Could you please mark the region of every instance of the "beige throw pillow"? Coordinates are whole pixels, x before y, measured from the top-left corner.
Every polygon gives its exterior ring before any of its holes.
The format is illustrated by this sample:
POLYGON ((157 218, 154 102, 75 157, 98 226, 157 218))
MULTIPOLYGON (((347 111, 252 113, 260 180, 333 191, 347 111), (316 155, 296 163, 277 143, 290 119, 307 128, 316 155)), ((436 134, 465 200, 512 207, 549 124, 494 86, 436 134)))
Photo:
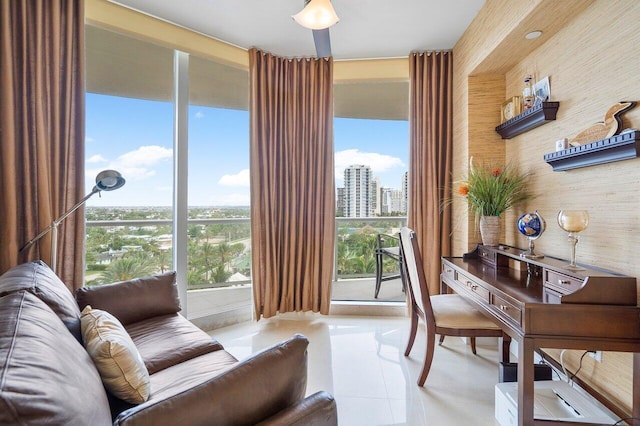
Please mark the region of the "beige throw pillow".
POLYGON ((150 381, 148 372, 140 355, 132 340, 120 322, 112 315, 107 312, 86 306, 81 315, 81 327, 85 348, 93 360, 101 376, 104 385, 114 396, 131 403, 138 404, 144 402, 148 399, 150 390, 150 381))

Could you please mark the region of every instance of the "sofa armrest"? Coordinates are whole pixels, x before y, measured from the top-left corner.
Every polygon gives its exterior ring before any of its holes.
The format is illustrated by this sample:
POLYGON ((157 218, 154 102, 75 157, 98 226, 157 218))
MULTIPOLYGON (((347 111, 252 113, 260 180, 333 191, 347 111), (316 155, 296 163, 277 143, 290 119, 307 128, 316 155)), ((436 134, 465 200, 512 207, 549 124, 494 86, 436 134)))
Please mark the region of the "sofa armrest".
POLYGON ((332 395, 324 391, 320 391, 310 396, 283 410, 271 417, 259 423, 258 426, 338 426, 336 403, 332 395))
POLYGON ((182 424, 187 425, 253 425, 296 403, 304 397, 307 377, 307 352, 308 340, 304 336, 297 334, 288 340, 270 347, 235 365, 231 368, 199 385, 160 401, 151 399, 147 402, 120 413, 114 421, 114 425, 151 425, 157 426, 182 424))

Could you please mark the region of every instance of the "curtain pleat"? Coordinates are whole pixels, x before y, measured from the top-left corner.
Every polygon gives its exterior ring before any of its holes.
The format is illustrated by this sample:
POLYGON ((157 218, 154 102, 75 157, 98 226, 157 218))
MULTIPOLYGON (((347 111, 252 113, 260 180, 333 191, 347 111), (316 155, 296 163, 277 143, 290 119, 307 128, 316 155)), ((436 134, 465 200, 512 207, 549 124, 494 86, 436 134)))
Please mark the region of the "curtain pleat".
MULTIPOLYGON (((50 265, 51 253, 51 232, 25 253, 18 254, 20 248, 83 197, 84 189, 84 2, 79 0, 0 1, 0 90, 2 101, 0 112, 0 274, 21 262, 40 258, 50 265)), ((83 267, 84 215, 80 210, 65 220, 59 228, 57 271, 62 280, 72 289, 82 286, 83 267)))
POLYGON ((335 233, 335 202, 333 148, 333 59, 286 59, 251 48, 250 54, 251 191, 252 273, 256 319, 272 317, 278 313, 308 311, 329 314, 335 233))
POLYGON ((409 58, 410 67, 410 148, 408 225, 415 231, 423 256, 424 265, 430 293, 436 294, 440 293, 440 257, 450 254, 451 213, 449 208, 442 209, 443 201, 449 199, 451 188, 452 134, 452 77, 452 52, 433 52, 431 53, 412 53, 409 58))

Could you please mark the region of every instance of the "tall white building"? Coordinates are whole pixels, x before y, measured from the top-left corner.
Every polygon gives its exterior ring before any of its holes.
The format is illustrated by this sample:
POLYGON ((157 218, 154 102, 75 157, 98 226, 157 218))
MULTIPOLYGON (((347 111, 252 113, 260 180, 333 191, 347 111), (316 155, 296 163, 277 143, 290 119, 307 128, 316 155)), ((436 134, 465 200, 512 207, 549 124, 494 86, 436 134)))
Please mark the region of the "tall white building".
POLYGON ((371 184, 372 174, 369 166, 361 165, 351 165, 345 169, 344 174, 344 217, 371 217, 373 212, 371 192, 371 184))
POLYGON ((403 194, 402 190, 390 188, 382 188, 382 201, 381 210, 382 214, 398 213, 402 213, 401 209, 402 207, 402 200, 403 194))
POLYGON ((371 179, 371 191, 372 209, 374 215, 380 215, 381 211, 381 186, 380 179, 377 177, 371 179))
POLYGON ((405 172, 402 177, 402 184, 401 188, 402 194, 402 198, 401 213, 408 213, 408 172, 405 172))

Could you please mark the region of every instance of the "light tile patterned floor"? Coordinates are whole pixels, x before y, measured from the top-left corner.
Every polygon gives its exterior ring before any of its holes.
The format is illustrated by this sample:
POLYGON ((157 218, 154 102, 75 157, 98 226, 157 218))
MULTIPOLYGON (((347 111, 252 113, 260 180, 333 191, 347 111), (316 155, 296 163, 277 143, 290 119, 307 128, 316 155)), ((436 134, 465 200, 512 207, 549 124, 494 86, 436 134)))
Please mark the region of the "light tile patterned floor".
POLYGON ((410 358, 403 355, 409 326, 409 318, 387 317, 332 317, 310 314, 286 314, 275 318, 236 325, 209 332, 240 360, 297 332, 302 333, 310 339, 308 395, 322 389, 335 395, 338 407, 340 425, 435 425, 439 426, 458 425, 498 425, 494 418, 494 386, 498 380, 497 344, 478 345, 478 355, 474 357, 469 347, 459 338, 448 337, 442 346, 437 346, 431 372, 424 387, 418 387, 416 382, 422 363, 425 343, 422 324, 410 358))

